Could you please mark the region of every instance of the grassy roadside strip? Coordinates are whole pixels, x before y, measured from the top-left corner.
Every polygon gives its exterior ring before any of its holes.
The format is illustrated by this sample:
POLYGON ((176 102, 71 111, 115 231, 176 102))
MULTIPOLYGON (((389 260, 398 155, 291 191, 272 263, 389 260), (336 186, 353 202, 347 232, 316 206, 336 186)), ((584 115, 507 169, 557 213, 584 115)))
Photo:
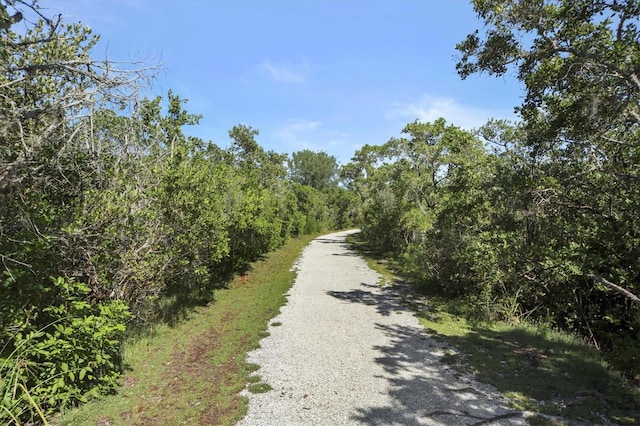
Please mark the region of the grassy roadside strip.
POLYGON ((285 294, 293 283, 296 273, 290 269, 303 249, 315 236, 305 236, 290 240, 280 249, 268 255, 262 260, 254 263, 246 275, 236 277, 226 289, 216 290, 211 304, 192 310, 187 319, 172 327, 163 324, 155 326, 148 336, 130 341, 125 344, 123 355, 127 369, 117 394, 63 413, 52 421, 55 426, 72 425, 168 425, 187 424, 210 425, 232 425, 245 414, 247 401, 237 393, 249 382, 260 390, 261 385, 256 366, 245 363, 246 353, 259 345, 259 339, 265 336, 268 322, 286 302, 285 294))
MULTIPOLYGON (((640 424, 640 389, 632 389, 614 372, 610 370, 595 349, 587 345, 578 337, 551 329, 544 325, 521 322, 516 324, 479 322, 467 320, 465 306, 459 301, 451 301, 429 295, 427 299, 427 309, 416 311, 416 315, 431 336, 447 343, 450 347, 441 360, 461 372, 472 373, 481 381, 493 385, 509 399, 514 409, 533 413, 527 419, 530 424, 539 425, 573 424, 609 424, 606 419, 621 425, 640 424)), ((370 267, 382 275, 381 285, 402 281, 388 260, 375 256, 366 250, 355 234, 347 240, 367 261, 370 267)))

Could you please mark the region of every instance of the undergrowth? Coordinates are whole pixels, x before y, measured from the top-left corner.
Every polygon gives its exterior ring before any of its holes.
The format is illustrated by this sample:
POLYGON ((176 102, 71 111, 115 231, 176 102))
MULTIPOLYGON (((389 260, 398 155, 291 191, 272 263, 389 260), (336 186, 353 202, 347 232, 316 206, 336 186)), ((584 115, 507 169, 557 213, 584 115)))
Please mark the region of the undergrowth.
POLYGON ((0 334, 0 424, 16 424, 47 423, 46 417, 58 410, 84 403, 112 392, 117 386, 121 372, 120 349, 125 330, 125 321, 130 317, 129 310, 124 303, 117 301, 102 302, 92 305, 83 298, 91 290, 85 284, 59 277, 52 280, 57 293, 51 297, 56 303, 46 307, 33 314, 33 319, 26 316, 18 322, 15 317, 11 330, 0 334), (32 320, 39 314, 47 325, 38 329, 32 320))

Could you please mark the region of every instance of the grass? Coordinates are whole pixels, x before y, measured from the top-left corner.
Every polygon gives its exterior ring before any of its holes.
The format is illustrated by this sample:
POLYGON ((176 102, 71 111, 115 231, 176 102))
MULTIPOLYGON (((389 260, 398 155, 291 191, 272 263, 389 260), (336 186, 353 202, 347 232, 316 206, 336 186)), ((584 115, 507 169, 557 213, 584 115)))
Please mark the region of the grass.
MULTIPOLYGON (((445 350, 441 361, 456 368, 461 373, 472 373, 481 381, 493 385, 508 398, 513 408, 539 414, 527 419, 533 425, 557 424, 558 418, 576 422, 603 424, 603 416, 618 424, 640 424, 640 390, 632 388, 614 371, 609 368, 597 350, 587 345, 578 337, 552 329, 544 325, 527 323, 513 324, 470 321, 464 318, 465 308, 460 302, 429 296, 426 306, 416 310, 416 314, 432 338, 445 342, 454 350, 445 350)), ((390 263, 374 257, 362 249, 362 243, 353 237, 349 240, 363 256, 368 257, 369 266, 386 277, 395 277, 390 263)))
POLYGON ((126 369, 121 386, 116 394, 61 413, 54 421, 57 426, 74 425, 130 425, 173 424, 233 425, 246 413, 247 400, 238 393, 249 384, 249 391, 266 392, 270 387, 254 374, 260 366, 244 362, 247 352, 259 346, 259 339, 267 335, 266 326, 286 301, 285 294, 293 283, 295 272, 290 269, 303 249, 314 237, 306 236, 288 242, 279 250, 254 263, 246 274, 233 279, 226 289, 215 290, 210 304, 188 310, 182 320, 153 326, 125 343, 123 353, 126 369))
POLYGON ((638 411, 639 391, 629 388, 617 373, 608 368, 598 352, 575 336, 534 324, 473 323, 450 313, 446 303, 432 303, 429 310, 417 313, 421 322, 432 336, 440 338, 457 349, 461 355, 445 355, 442 361, 457 367, 461 371, 473 373, 480 381, 493 385, 509 398, 513 408, 580 421, 600 423, 603 415, 619 424, 639 424, 638 411))
POLYGON ((258 383, 262 381, 261 377, 257 375, 252 375, 254 376, 249 376, 247 381, 248 381, 249 384, 254 384, 258 383))
POLYGON ((376 271, 380 276, 378 284, 382 286, 392 285, 400 278, 394 273, 388 258, 370 249, 363 240, 359 238, 359 234, 352 234, 347 237, 346 242, 356 251, 360 254, 370 268, 376 271))
POLYGON ((248 386, 248 389, 251 393, 256 394, 264 393, 269 391, 273 389, 272 388, 269 384, 263 383, 253 383, 248 386))

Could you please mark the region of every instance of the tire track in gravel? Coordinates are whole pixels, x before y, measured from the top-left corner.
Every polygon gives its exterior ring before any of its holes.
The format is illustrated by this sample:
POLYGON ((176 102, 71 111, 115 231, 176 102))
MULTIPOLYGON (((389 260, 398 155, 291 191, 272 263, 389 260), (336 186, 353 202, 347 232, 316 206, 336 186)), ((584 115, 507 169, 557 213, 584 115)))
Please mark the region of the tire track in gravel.
POLYGON ((526 424, 521 413, 508 409, 504 398, 492 387, 476 382, 471 376, 461 376, 439 359, 445 354, 442 346, 427 335, 412 311, 402 305, 402 291, 398 286, 382 288, 377 285, 379 276, 344 243, 350 231, 326 235, 315 240, 304 250, 297 264, 298 276, 288 295, 288 302, 274 320, 282 325, 269 327, 270 336, 260 341, 261 347, 248 355, 247 361, 261 365, 258 375, 274 389, 262 394, 243 393, 249 397, 248 415, 237 424, 241 426, 346 425, 423 425, 526 424))

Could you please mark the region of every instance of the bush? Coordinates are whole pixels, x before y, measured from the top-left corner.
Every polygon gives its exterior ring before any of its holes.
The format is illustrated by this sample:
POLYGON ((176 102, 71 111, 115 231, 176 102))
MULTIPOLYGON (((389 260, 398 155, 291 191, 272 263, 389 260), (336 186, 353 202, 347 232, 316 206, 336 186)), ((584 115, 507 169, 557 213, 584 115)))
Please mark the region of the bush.
POLYGON ((8 331, 3 331, 2 340, 6 342, 3 349, 3 357, 0 362, 0 423, 7 424, 32 421, 42 415, 95 398, 115 390, 121 371, 120 347, 125 330, 125 322, 130 316, 128 308, 123 302, 115 300, 93 304, 85 300, 90 291, 87 285, 60 277, 53 280, 54 302, 42 309, 42 319, 48 323, 44 328, 38 328, 37 314, 30 318, 28 308, 24 307, 23 323, 13 325, 20 330, 10 337, 8 331))

